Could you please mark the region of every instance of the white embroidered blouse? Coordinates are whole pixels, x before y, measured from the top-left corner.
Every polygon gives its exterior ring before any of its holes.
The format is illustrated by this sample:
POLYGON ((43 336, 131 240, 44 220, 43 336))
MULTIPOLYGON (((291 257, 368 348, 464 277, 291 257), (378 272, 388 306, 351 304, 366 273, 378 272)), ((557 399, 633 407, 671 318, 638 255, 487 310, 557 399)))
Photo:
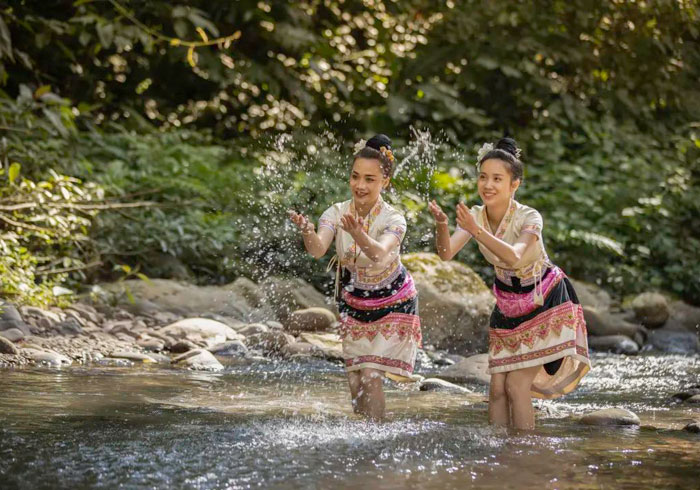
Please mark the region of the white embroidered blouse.
POLYGON ((354 286, 363 289, 377 289, 385 287, 393 281, 401 273, 400 250, 400 244, 406 232, 406 222, 404 216, 380 197, 377 202, 370 211, 364 221, 364 230, 372 239, 379 240, 384 234, 390 234, 398 238, 395 248, 381 260, 376 262, 367 257, 357 245, 351 235, 340 228, 340 218, 345 214, 351 214, 358 217, 352 200, 334 204, 323 213, 319 221, 319 228, 325 227, 333 231, 335 238, 336 252, 340 265, 348 269, 351 273, 354 286))

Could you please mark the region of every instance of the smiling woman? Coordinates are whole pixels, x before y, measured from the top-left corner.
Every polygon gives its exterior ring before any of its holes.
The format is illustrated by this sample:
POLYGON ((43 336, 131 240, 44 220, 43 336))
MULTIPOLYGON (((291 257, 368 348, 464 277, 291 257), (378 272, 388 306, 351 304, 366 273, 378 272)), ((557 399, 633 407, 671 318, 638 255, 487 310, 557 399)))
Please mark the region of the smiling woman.
POLYGON ((318 232, 314 232, 314 225, 303 215, 293 213, 291 219, 301 229, 307 251, 317 259, 325 254, 334 238, 336 245, 336 298, 341 316, 341 332, 346 369, 355 411, 372 419, 384 418, 384 397, 381 378, 386 373, 407 377, 412 374, 418 347, 421 341, 420 319, 417 314, 417 292, 412 278, 400 262, 400 244, 406 232, 406 221, 400 213, 382 199, 381 192, 388 187, 394 168, 394 159, 390 138, 380 134, 361 145, 354 157, 349 183, 352 199, 335 204, 326 210, 320 218, 318 232))

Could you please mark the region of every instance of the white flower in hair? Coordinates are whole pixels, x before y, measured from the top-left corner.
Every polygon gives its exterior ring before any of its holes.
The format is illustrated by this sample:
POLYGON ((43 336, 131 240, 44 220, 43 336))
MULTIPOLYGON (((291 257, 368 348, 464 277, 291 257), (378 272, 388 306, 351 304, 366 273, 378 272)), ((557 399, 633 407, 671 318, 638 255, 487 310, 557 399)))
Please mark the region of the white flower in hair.
POLYGON ((361 139, 354 145, 354 149, 353 150, 355 154, 365 148, 367 141, 363 139, 361 139))
POLYGON ((479 163, 485 155, 494 149, 494 145, 491 143, 484 143, 478 151, 477 156, 477 166, 479 163))

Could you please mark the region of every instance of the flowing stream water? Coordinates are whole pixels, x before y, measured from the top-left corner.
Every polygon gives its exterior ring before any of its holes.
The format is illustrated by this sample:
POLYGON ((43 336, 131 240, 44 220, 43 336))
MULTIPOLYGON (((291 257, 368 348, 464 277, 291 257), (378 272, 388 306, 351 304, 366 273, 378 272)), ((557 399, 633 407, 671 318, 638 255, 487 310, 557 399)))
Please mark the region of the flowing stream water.
MULTIPOLYGON (((210 373, 154 368, 71 367, 58 370, 38 369, 5 370, 0 373, 0 488, 180 488, 207 489, 240 488, 369 488, 374 489, 445 488, 695 488, 700 480, 700 436, 680 430, 689 420, 700 417, 700 407, 672 403, 669 396, 700 379, 700 357, 647 354, 635 357, 594 355, 594 368, 574 393, 559 401, 538 402, 538 428, 532 433, 512 433, 487 425, 486 386, 471 385, 472 393, 422 392, 409 385, 386 384, 389 421, 376 425, 352 416, 342 368, 322 360, 302 363, 276 362, 230 365, 223 372, 210 373), (615 405, 636 411, 643 425, 635 428, 604 428, 581 425, 575 415, 615 405)), ((439 374, 438 369, 422 369, 421 374, 439 374)))

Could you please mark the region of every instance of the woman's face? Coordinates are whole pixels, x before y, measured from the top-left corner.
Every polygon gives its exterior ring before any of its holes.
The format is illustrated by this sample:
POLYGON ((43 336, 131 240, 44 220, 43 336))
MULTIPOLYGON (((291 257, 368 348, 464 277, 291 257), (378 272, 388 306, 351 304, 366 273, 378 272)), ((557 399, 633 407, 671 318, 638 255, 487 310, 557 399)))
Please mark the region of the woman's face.
POLYGON ((513 180, 512 176, 506 163, 499 159, 489 159, 482 162, 478 179, 478 191, 483 203, 487 206, 497 206, 509 201, 519 186, 521 180, 513 180))
POLYGON ((389 184, 389 179, 384 177, 382 171, 381 164, 377 159, 357 158, 353 165, 350 178, 350 187, 356 204, 362 206, 375 203, 379 197, 382 189, 389 184))

